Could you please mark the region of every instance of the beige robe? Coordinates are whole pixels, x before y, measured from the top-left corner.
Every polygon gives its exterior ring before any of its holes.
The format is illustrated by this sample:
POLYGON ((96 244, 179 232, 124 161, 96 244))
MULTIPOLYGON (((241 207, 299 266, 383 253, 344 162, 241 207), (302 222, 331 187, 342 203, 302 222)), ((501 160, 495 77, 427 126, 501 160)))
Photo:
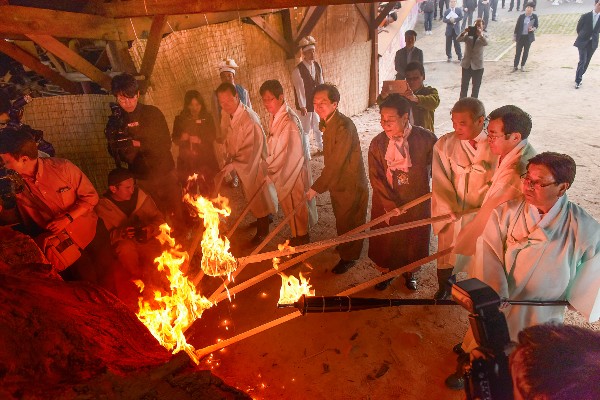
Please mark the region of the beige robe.
MULTIPOLYGON (((493 288, 501 297, 513 300, 536 300, 541 301, 566 300, 590 322, 600 319, 600 224, 578 206, 568 201, 564 194, 545 215, 540 216, 536 208, 520 199, 509 201, 494 210, 482 236, 478 242, 475 261, 469 271, 471 276, 479 279, 493 288)), ((527 327, 552 321, 563 323, 565 306, 522 306, 512 305, 503 310, 507 320, 511 339, 516 341, 518 332, 527 327)), ((463 347, 468 351, 474 345, 468 340, 473 337, 468 334, 463 347)))
POLYGON ((536 152, 527 140, 522 140, 514 149, 505 156, 497 167, 492 178, 492 183, 484 198, 482 207, 473 220, 462 228, 457 238, 454 253, 468 256, 472 256, 475 252, 476 242, 483 232, 484 228, 494 209, 505 202, 522 196, 520 176, 526 172, 528 160, 535 156, 536 152))
POLYGON ((305 146, 306 137, 303 133, 300 122, 296 114, 284 103, 275 115, 270 116, 269 130, 267 138, 267 156, 266 160, 268 175, 275 187, 280 204, 285 214, 291 213, 300 202, 305 203, 305 207, 300 207, 289 224, 292 232, 292 236, 302 236, 307 234, 310 227, 314 225, 317 221, 316 198, 306 202, 306 193, 312 185, 312 177, 309 162, 309 155, 306 150, 308 146, 305 146))
MULTIPOLYGON (((497 156, 492 154, 487 141, 487 135, 483 132, 475 139, 478 143, 476 151, 468 141, 458 139, 454 131, 441 137, 435 144, 432 165, 432 217, 454 212, 455 213, 480 207, 490 186, 497 162, 497 156)), ((473 213, 453 222, 447 221, 433 224, 434 233, 438 235, 438 248, 442 250, 453 246, 460 229, 474 218, 473 213)), ((453 253, 438 260, 438 269, 458 267, 460 269, 468 260, 463 256, 457 257, 453 253)))
POLYGON ((267 156, 266 141, 265 135, 258 116, 255 112, 240 102, 239 106, 226 124, 227 133, 226 140, 227 160, 231 162, 241 181, 246 199, 249 201, 256 192, 261 190, 250 206, 250 210, 257 219, 277 212, 277 197, 275 189, 271 182, 260 189, 267 176, 265 160, 267 156))

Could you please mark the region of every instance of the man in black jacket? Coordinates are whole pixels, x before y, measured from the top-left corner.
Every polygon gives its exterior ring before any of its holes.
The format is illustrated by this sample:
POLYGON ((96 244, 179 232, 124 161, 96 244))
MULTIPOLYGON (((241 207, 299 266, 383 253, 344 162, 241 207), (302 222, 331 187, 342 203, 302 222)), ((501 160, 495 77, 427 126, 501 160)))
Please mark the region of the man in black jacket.
POLYGON ((600 0, 595 0, 594 10, 580 16, 576 30, 578 35, 576 40, 573 45, 578 48, 579 54, 579 61, 577 66, 575 82, 575 88, 578 89, 582 84, 583 75, 586 71, 590 62, 592 56, 598 46, 600 27, 600 0))
POLYGON ((175 223, 181 222, 181 191, 177 183, 174 160, 171 151, 171 140, 168 126, 165 118, 161 111, 155 106, 139 103, 139 87, 133 75, 123 73, 112 78, 111 90, 123 112, 123 116, 126 126, 126 131, 131 140, 128 146, 121 146, 117 149, 110 147, 111 154, 116 160, 118 164, 126 163, 127 169, 133 173, 140 187, 153 198, 160 211, 170 216, 175 223))
POLYGON ((527 60, 530 46, 535 39, 535 31, 538 27, 539 24, 537 15, 533 13, 534 4, 530 2, 525 5, 525 12, 519 16, 515 27, 513 39, 516 43, 516 52, 514 60, 514 65, 513 72, 518 70, 519 61, 520 61, 521 69, 524 73, 524 66, 527 60), (523 54, 521 59, 521 53, 523 54))

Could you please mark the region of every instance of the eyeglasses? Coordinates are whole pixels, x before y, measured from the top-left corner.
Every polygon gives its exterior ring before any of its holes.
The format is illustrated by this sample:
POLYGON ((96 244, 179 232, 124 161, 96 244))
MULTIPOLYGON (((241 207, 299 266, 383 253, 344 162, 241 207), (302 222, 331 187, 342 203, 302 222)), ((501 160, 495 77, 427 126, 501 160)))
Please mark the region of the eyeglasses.
POLYGON ((133 102, 133 101, 137 100, 138 96, 137 94, 133 97, 129 97, 121 95, 118 95, 116 96, 118 103, 124 103, 124 104, 133 102))
POLYGON ((506 139, 510 134, 501 135, 497 136, 490 135, 487 131, 487 128, 485 131, 486 135, 487 133, 487 138, 489 142, 494 142, 494 141, 503 137, 504 137, 506 141, 506 139))
POLYGON ((526 173, 520 176, 520 177, 523 184, 526 185, 531 189, 539 190, 546 187, 559 184, 558 182, 553 182, 544 184, 538 181, 531 180, 529 176, 526 173))

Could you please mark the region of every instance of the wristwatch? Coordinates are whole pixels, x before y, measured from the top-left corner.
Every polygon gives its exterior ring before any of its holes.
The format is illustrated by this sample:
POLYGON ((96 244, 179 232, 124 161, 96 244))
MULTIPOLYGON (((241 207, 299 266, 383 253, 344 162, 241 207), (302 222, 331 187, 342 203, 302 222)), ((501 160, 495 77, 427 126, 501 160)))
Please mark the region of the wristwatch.
POLYGON ((70 214, 71 213, 66 213, 65 215, 69 220, 71 223, 72 223, 74 219, 73 218, 70 214))

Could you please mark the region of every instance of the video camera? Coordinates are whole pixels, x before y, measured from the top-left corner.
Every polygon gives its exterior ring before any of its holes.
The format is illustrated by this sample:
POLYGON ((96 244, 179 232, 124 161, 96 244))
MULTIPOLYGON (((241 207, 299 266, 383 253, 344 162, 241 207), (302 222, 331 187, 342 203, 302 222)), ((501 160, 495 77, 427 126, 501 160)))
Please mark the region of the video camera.
POLYGON ((20 193, 24 190, 24 184, 21 177, 16 171, 2 167, 0 170, 0 205, 6 209, 13 209, 16 205, 16 195, 20 193))
POLYGON ((23 95, 15 100, 12 104, 8 112, 9 120, 4 128, 0 129, 0 134, 4 133, 8 133, 11 131, 25 131, 33 137, 37 145, 39 151, 47 154, 52 157, 54 157, 56 152, 52 144, 43 139, 43 130, 32 129, 32 127, 21 122, 25 106, 32 101, 32 97, 29 95, 23 95))
POLYGON ((131 162, 132 160, 131 154, 133 150, 133 139, 128 132, 128 128, 125 119, 124 111, 117 103, 111 102, 109 106, 111 110, 111 114, 107 122, 104 133, 107 140, 109 153, 115 160, 117 167, 121 167, 123 162, 131 162))

